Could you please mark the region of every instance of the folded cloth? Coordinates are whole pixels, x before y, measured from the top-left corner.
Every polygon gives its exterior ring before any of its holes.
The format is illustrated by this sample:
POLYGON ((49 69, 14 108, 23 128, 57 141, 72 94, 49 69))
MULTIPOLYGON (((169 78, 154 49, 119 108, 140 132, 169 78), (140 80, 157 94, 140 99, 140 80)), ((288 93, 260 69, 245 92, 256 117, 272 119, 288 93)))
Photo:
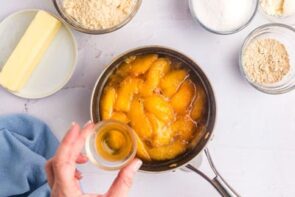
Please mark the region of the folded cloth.
POLYGON ((58 146, 58 141, 52 133, 50 129, 46 124, 39 120, 30 116, 18 114, 20 115, 17 115, 0 116, 0 197, 14 196, 19 197, 27 196, 32 197, 46 197, 50 196, 50 192, 44 168, 46 160, 47 160, 53 156, 58 146))

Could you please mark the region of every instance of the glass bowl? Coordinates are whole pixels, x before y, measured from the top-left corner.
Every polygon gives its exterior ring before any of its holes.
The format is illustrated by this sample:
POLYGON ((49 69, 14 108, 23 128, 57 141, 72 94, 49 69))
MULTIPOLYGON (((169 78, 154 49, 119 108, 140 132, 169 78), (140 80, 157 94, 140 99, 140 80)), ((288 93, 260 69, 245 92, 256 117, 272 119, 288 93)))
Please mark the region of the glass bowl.
POLYGON ((283 16, 275 16, 267 14, 263 8, 262 7, 260 3, 259 6, 259 11, 263 17, 270 21, 270 22, 275 23, 281 23, 289 25, 295 25, 295 13, 291 15, 283 16))
POLYGON ((295 72, 294 68, 295 64, 295 30, 293 27, 283 24, 275 23, 263 25, 257 28, 250 33, 244 42, 244 43, 240 52, 239 65, 242 74, 252 86, 261 91, 265 93, 272 94, 280 94, 288 92, 295 88, 295 72), (244 69, 243 64, 243 59, 244 51, 248 48, 249 44, 258 39, 266 39, 271 38, 275 39, 284 44, 288 52, 291 67, 289 73, 284 77, 282 81, 272 84, 261 84, 253 82, 247 75, 244 69))
POLYGON ((249 0, 253 2, 252 11, 253 12, 251 15, 251 16, 248 21, 237 28, 234 29, 229 31, 221 31, 215 30, 209 27, 203 23, 199 19, 198 14, 194 11, 193 6, 193 1, 195 0, 189 0, 189 8, 192 16, 195 21, 200 24, 203 28, 212 33, 214 33, 220 35, 228 35, 236 33, 242 30, 249 25, 250 22, 252 21, 256 14, 258 9, 259 0, 249 0))
POLYGON ((83 33, 98 35, 99 34, 103 34, 112 32, 121 28, 129 22, 130 22, 133 17, 135 16, 141 5, 142 1, 143 0, 136 0, 136 4, 133 9, 133 10, 127 18, 117 25, 114 26, 109 28, 103 29, 89 29, 83 26, 78 22, 68 15, 64 9, 63 4, 63 0, 53 0, 53 3, 57 11, 65 22, 74 28, 74 29, 83 33))
MULTIPOLYGON (((117 170, 125 166, 131 162, 134 158, 136 154, 137 148, 137 143, 135 134, 132 128, 118 121, 112 120, 106 120, 108 121, 103 121, 96 124, 94 128, 94 132, 93 132, 88 136, 86 140, 85 147, 86 154, 91 162, 100 168, 106 170, 117 170), (124 137, 128 137, 131 144, 127 154, 122 159, 118 160, 109 160, 104 157, 98 149, 97 146, 97 139, 103 135, 109 135, 105 133, 107 131, 120 131, 124 132, 124 137)), ((106 143, 99 140, 98 140, 102 145, 102 146, 106 143)), ((123 146, 126 147, 126 144, 123 146)))

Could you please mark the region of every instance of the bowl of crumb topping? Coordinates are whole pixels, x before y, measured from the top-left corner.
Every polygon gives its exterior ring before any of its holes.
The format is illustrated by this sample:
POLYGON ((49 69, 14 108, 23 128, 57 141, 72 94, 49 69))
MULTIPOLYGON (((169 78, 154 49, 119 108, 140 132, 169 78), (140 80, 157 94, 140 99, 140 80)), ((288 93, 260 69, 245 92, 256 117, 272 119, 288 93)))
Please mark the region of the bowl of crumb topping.
POLYGON ((135 15, 139 9, 141 4, 142 0, 53 0, 54 5, 58 12, 64 20, 67 23, 71 26, 76 30, 84 33, 93 34, 102 34, 112 32, 122 27, 128 23, 135 15))
POLYGON ((295 29, 292 27, 287 25, 276 23, 272 23, 261 26, 252 31, 246 39, 240 53, 240 69, 243 75, 252 86, 265 93, 272 94, 280 94, 288 92, 295 88, 295 72, 294 68, 295 62, 295 29))

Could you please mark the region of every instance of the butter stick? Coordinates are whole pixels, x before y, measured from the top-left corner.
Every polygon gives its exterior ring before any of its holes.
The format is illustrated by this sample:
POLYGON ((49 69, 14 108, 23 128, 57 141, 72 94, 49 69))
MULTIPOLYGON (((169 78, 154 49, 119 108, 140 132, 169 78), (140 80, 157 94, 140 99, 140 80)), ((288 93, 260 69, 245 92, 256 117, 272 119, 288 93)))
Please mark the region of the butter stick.
POLYGON ((36 15, 29 26, 13 52, 8 59, 3 68, 0 74, 0 85, 9 90, 14 92, 18 92, 26 85, 32 74, 42 59, 46 51, 50 45, 59 30, 61 26, 61 22, 57 19, 48 13, 44 11, 38 11, 36 15))

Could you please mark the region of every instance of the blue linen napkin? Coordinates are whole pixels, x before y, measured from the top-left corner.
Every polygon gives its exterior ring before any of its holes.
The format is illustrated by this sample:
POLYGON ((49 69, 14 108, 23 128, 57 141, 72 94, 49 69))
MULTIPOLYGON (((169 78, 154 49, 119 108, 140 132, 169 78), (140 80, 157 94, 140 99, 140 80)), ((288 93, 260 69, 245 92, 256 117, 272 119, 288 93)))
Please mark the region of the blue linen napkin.
POLYGON ((0 197, 5 197, 9 196, 22 197, 26 196, 33 197, 46 197, 50 196, 50 190, 48 185, 44 167, 46 161, 54 155, 58 145, 58 141, 52 133, 50 129, 46 124, 39 120, 30 116, 18 114, 16 115, 0 116, 0 197))

